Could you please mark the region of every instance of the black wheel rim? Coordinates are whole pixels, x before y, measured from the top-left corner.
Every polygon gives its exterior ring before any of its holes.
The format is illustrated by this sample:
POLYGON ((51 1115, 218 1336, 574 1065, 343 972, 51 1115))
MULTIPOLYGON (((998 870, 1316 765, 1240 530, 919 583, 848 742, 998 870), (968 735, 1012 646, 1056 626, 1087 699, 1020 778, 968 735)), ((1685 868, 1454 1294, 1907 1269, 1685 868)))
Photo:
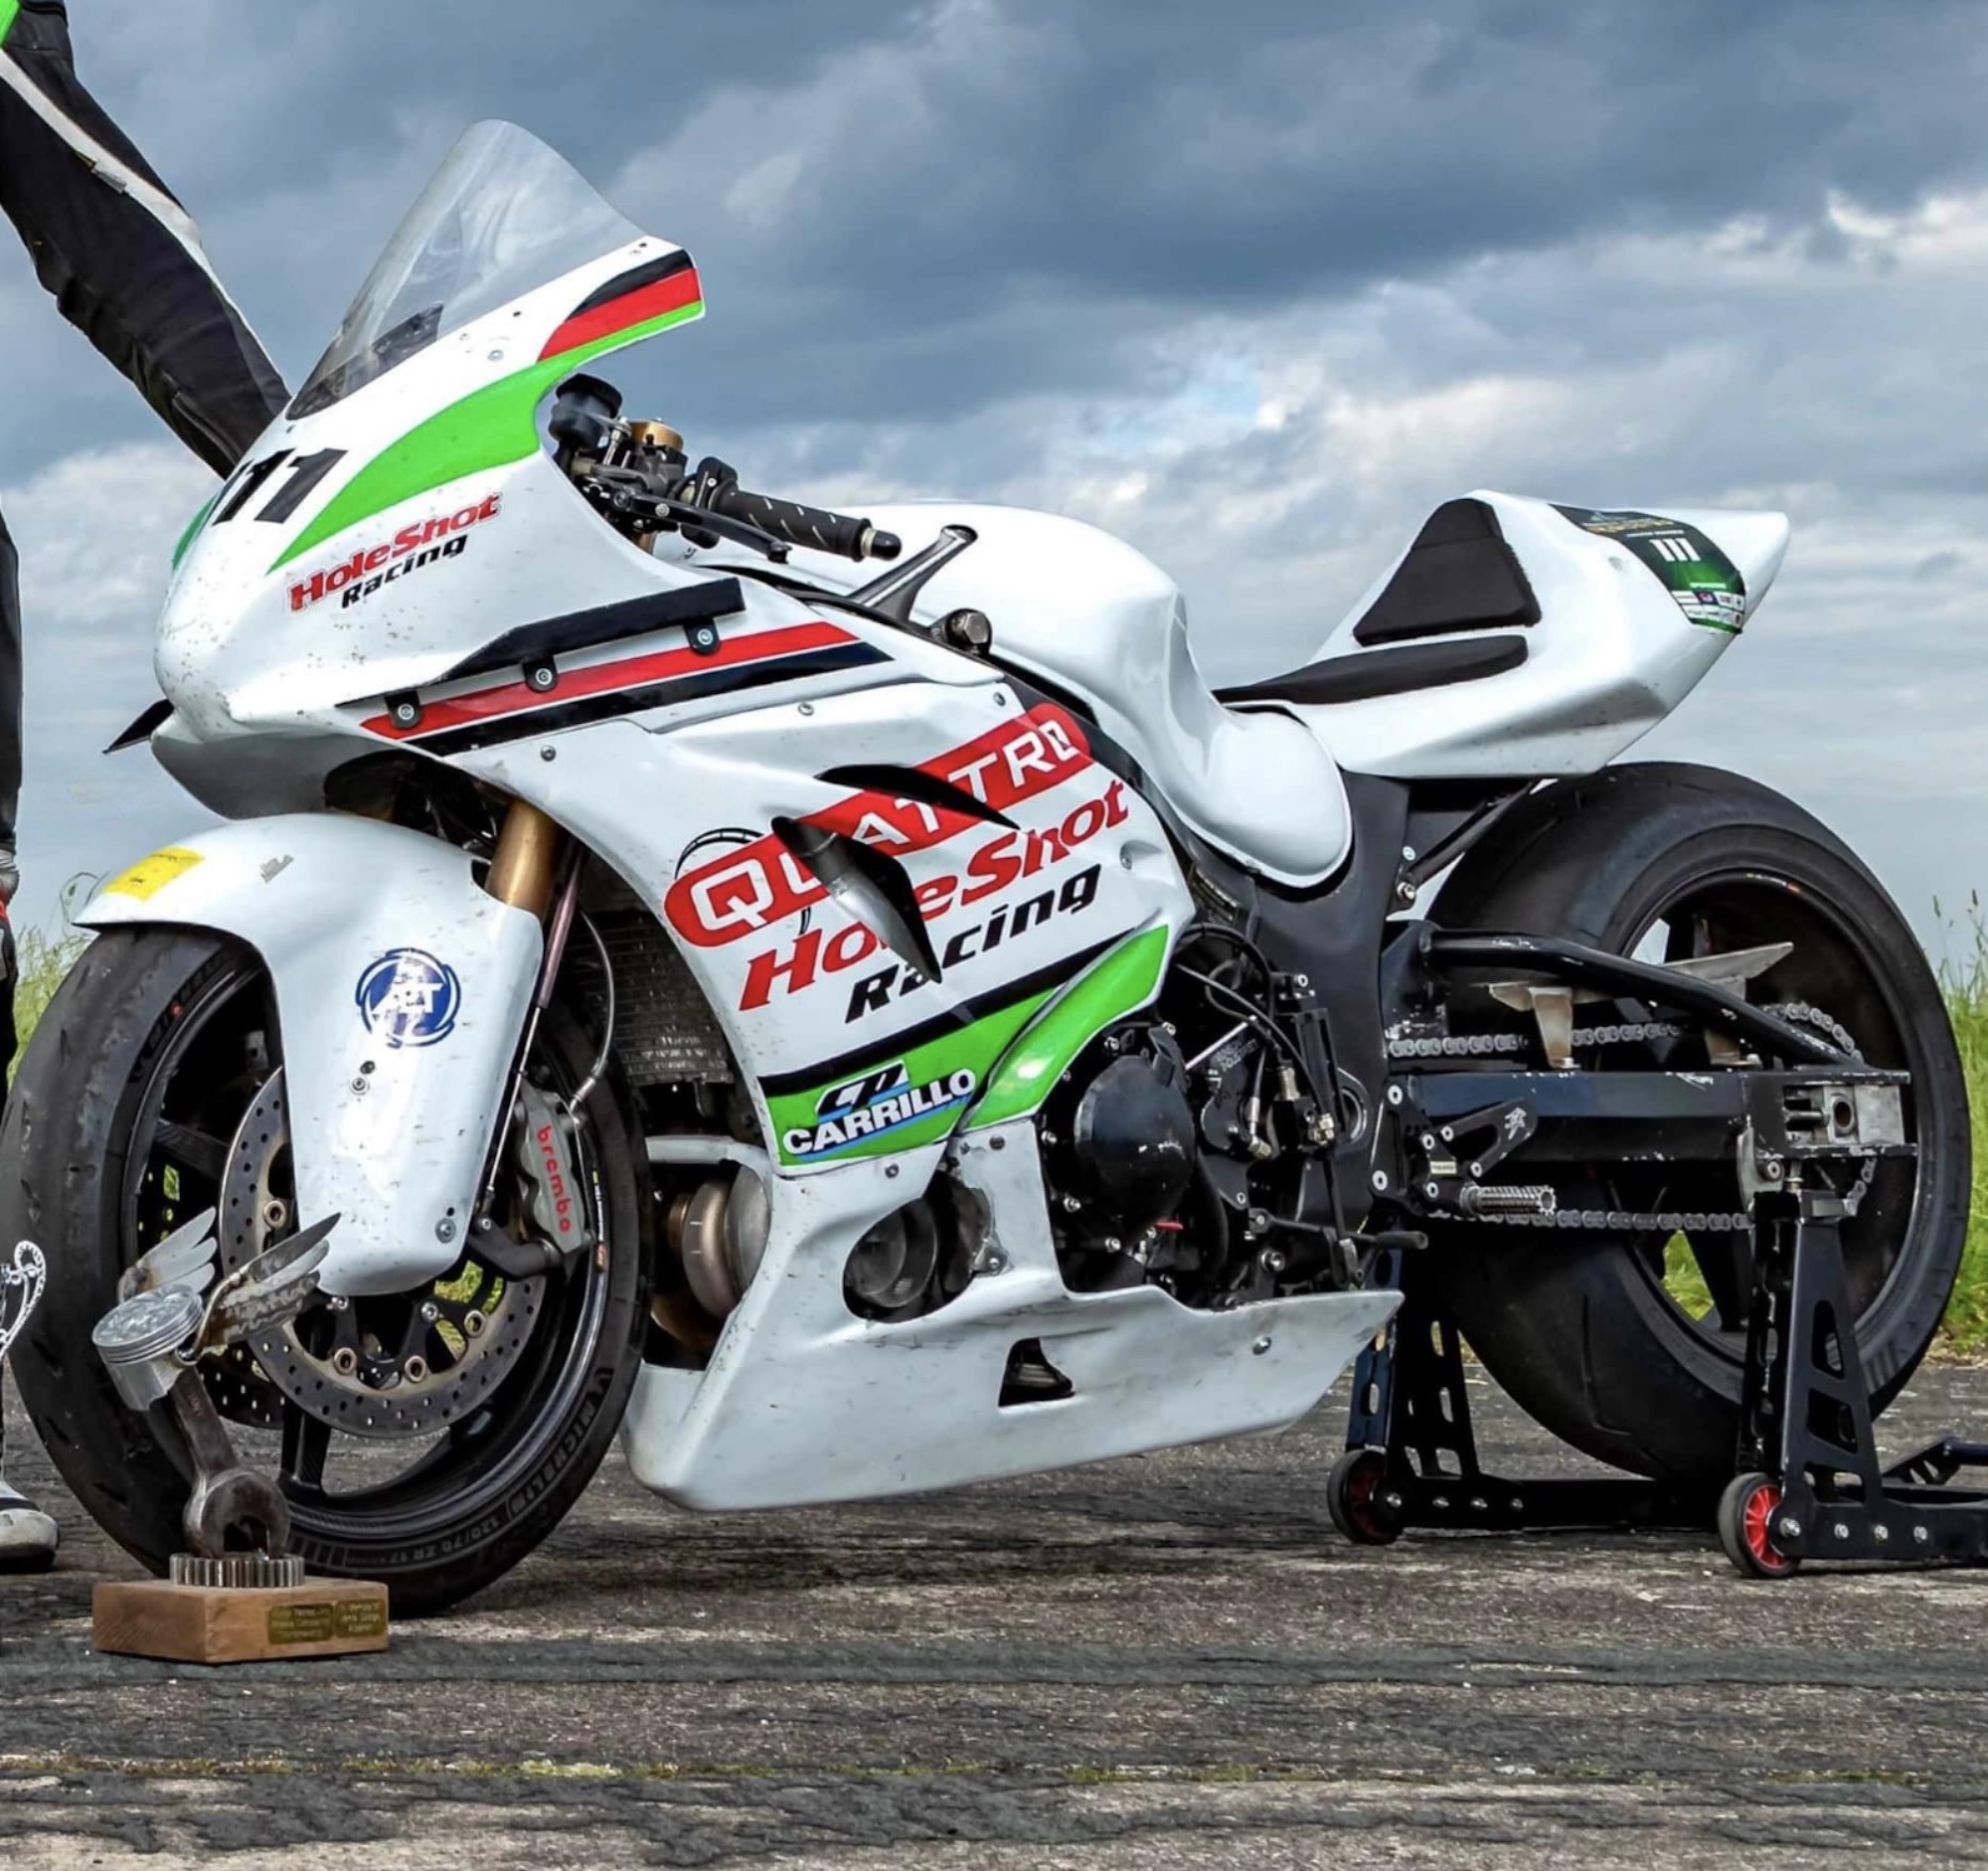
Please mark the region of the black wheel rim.
MULTIPOLYGON (((1866 935, 1814 890, 1754 866, 1697 877, 1641 916, 1621 949, 1647 960, 1673 960, 1793 941, 1793 952, 1750 985, 1747 997, 1757 1003, 1811 1006, 1846 1031, 1867 1064, 1911 1072, 1915 1089, 1927 1071, 1902 1012, 1884 959, 1866 935)), ((1636 1238, 1634 1261, 1667 1311, 1698 1339, 1737 1359, 1741 1353, 1752 1278, 1751 1234, 1743 1231, 1636 1238), (1688 1296, 1693 1273, 1704 1282, 1698 1305, 1688 1296), (1681 1268, 1680 1243, 1690 1260, 1681 1268)), ((1860 1320, 1883 1306, 1921 1214, 1927 1180, 1920 1158, 1887 1160, 1876 1168, 1853 1216, 1841 1225, 1846 1277, 1860 1320)), ((1611 1206, 1638 1211, 1733 1211, 1740 1199, 1729 1167, 1669 1171, 1617 1170, 1607 1177, 1611 1206)), ((1665 1063, 1685 1070, 1703 1058, 1701 1041, 1676 1042, 1685 1054, 1665 1063)), ((1909 1091, 1905 1101, 1907 1138, 1919 1138, 1918 1114, 1909 1091)))
MULTIPOLYGON (((426 1540, 505 1501, 546 1457, 595 1378, 608 1295, 607 1209, 581 1128, 580 1188, 589 1226, 603 1248, 552 1276, 521 1355, 484 1405, 419 1447, 346 1437, 284 1398, 280 1439, 235 1430, 242 1454, 277 1468, 292 1508, 292 1545, 301 1552, 380 1548, 426 1540), (351 1465, 369 1476, 358 1485, 333 1489, 325 1480, 329 1458, 339 1443, 363 1445, 351 1465)), ((143 1061, 122 1180, 122 1247, 126 1266, 174 1225, 213 1204, 230 1139, 248 1104, 281 1060, 268 977, 251 957, 230 953, 200 972, 177 999, 143 1061)), ((532 1068, 560 1091, 572 1089, 554 1051, 541 1047, 532 1068)))

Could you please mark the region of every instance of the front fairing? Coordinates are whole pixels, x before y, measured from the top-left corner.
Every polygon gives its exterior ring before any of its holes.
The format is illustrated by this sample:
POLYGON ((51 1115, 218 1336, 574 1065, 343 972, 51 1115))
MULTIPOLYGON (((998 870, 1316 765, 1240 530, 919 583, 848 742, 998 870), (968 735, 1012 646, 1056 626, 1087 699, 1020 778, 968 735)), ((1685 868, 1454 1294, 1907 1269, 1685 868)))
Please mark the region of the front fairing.
POLYGON ((227 485, 184 546, 157 637, 156 672, 188 738, 207 741, 249 733, 351 732, 343 707, 434 680, 475 648, 513 626, 694 582, 695 573, 640 552, 589 510, 547 452, 540 422, 551 393, 595 358, 701 314, 696 272, 680 249, 643 237, 481 316, 318 414, 278 419, 227 485))

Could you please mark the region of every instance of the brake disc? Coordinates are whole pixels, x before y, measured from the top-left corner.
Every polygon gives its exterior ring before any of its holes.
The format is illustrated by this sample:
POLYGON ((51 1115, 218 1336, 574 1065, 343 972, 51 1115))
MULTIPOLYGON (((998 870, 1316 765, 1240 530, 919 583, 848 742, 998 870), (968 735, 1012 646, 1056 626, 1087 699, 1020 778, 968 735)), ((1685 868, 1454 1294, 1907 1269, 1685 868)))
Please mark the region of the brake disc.
MULTIPOLYGON (((346 1300, 325 1295, 295 1320, 250 1337, 210 1368, 215 1402, 232 1420, 264 1428, 281 1428, 283 1398, 349 1436, 399 1438, 434 1433, 472 1415, 506 1378, 528 1341, 545 1300, 546 1278, 509 1279, 471 1261, 452 1278, 402 1294, 346 1300)), ((232 1144, 221 1187, 220 1262, 225 1273, 233 1273, 296 1226, 293 1204, 278 1192, 274 1171, 290 1143, 283 1074, 278 1068, 248 1108, 232 1144)))

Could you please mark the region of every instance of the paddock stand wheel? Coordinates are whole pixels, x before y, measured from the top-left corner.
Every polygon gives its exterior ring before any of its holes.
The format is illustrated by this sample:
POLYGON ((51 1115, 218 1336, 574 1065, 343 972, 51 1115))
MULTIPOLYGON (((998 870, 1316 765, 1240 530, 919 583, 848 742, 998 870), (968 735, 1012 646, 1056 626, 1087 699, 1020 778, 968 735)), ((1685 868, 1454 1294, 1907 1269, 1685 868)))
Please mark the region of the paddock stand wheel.
POLYGON ((1629 1476, 1507 1478, 1486 1472, 1478 1459, 1462 1358, 1462 1340, 1428 1272, 1427 1253, 1389 1249, 1375 1262, 1374 1284, 1403 1290, 1405 1302, 1383 1333, 1362 1352, 1355 1369, 1345 1453, 1331 1472, 1327 1502, 1339 1531, 1358 1544, 1391 1543, 1408 1529, 1496 1532, 1584 1528, 1711 1528, 1714 1502, 1711 1490, 1629 1476))
POLYGON ((1840 1234, 1841 1202, 1828 1192, 1803 1188, 1798 1138, 1781 1140, 1790 1160, 1782 1186, 1755 1197, 1752 1278, 1736 1475, 1719 1498, 1627 1477, 1510 1480, 1486 1474, 1477 1463, 1455 1324, 1412 1261, 1395 1252, 1377 1264, 1378 1283, 1400 1286, 1406 1300, 1388 1330, 1363 1353, 1356 1370, 1346 1455, 1333 1469, 1330 1500, 1335 1521, 1350 1538, 1372 1543, 1376 1535, 1352 1514, 1356 1477, 1377 1476, 1386 1493, 1366 1493, 1395 1529, 1492 1530, 1717 1528, 1721 1545, 1742 1576, 1787 1579, 1811 1558, 1887 1569, 1935 1563, 1988 1565, 1988 1487, 1955 1485, 1964 1470, 1988 1471, 1988 1443, 1945 1436, 1889 1466, 1882 1466, 1872 1426, 1871 1387, 1858 1346, 1840 1234))
POLYGON ((1327 1480, 1327 1504, 1334 1525, 1353 1545, 1388 1546, 1400 1538, 1404 1528, 1399 1495, 1389 1492, 1389 1463, 1385 1450, 1371 1447, 1348 1448, 1336 1459, 1327 1480))
POLYGON ((1736 1476, 1725 1489, 1718 1505, 1717 1528, 1721 1545, 1736 1569, 1745 1576, 1763 1580, 1784 1580, 1798 1571, 1801 1561, 1782 1553, 1773 1540, 1773 1523, 1784 1498, 1779 1483, 1766 1474, 1755 1472, 1736 1476))

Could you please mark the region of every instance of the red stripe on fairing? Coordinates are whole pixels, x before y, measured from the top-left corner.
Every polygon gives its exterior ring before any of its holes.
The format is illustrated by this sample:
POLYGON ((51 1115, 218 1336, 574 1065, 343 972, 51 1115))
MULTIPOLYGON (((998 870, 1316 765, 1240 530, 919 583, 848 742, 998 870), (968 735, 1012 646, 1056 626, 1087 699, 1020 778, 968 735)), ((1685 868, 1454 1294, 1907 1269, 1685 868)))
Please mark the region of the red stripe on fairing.
POLYGON ((540 708, 646 685, 678 676, 754 663, 858 640, 850 633, 827 622, 813 622, 745 636, 721 638, 717 651, 704 655, 686 646, 563 673, 555 690, 540 692, 521 680, 427 704, 417 725, 403 729, 387 714, 368 719, 362 725, 368 731, 394 741, 417 740, 448 730, 540 708))
POLYGON ((569 319, 556 330, 540 355, 542 361, 695 303, 701 299, 701 287, 695 267, 690 267, 569 319))

